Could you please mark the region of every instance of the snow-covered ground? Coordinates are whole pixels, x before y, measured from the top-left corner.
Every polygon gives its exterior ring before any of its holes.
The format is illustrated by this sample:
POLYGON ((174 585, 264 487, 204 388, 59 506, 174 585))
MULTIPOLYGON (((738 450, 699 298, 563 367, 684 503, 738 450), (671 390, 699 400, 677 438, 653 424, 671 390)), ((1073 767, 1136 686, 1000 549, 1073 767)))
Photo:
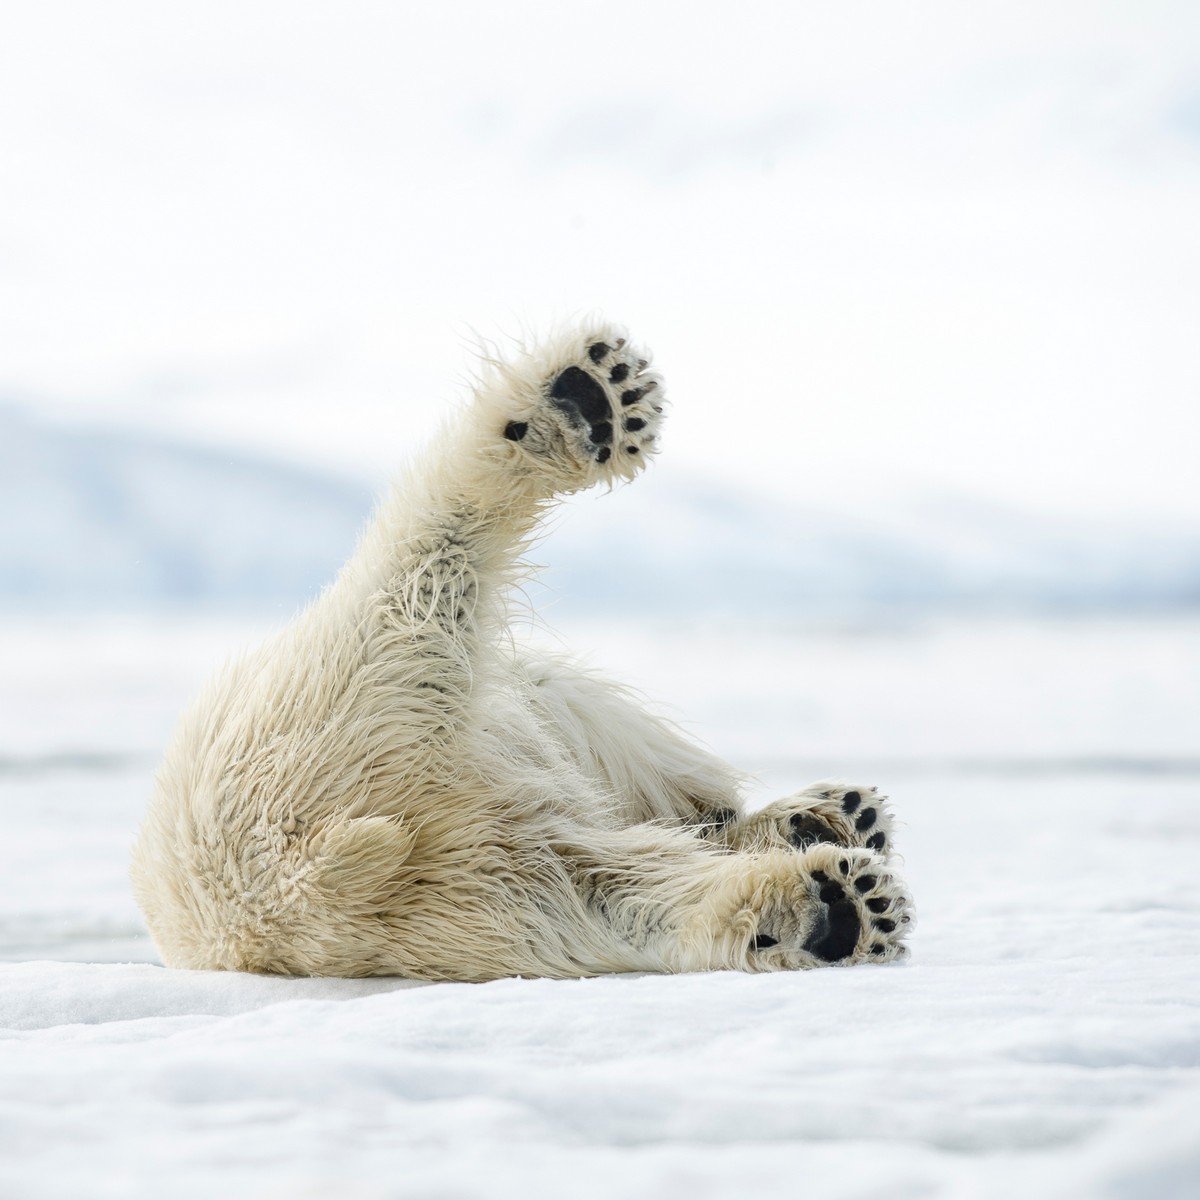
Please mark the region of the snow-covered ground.
POLYGON ((619 977, 569 982, 513 980, 478 986, 276 979, 168 971, 157 965, 125 883, 126 856, 160 748, 181 705, 210 668, 257 631, 240 624, 129 617, 126 621, 12 620, 0 632, 0 815, 6 848, 0 906, 0 1195, 18 1200, 58 1197, 848 1196, 1184 1198, 1200 1189, 1200 924, 1194 873, 1200 834, 1200 621, 977 622, 764 629, 585 623, 566 632, 568 642, 666 703, 704 740, 758 775, 758 800, 819 776, 861 777, 886 787, 903 821, 900 846, 920 916, 908 964, 774 976, 619 977))

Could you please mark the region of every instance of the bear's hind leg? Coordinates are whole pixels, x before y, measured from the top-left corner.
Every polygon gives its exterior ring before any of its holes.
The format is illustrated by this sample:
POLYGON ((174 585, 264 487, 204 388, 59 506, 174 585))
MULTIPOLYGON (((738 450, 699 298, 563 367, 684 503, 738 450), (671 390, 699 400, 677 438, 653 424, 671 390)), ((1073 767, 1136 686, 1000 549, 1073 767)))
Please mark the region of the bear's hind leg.
POLYGON ((712 834, 740 815, 742 778, 734 768, 689 738, 675 725, 654 713, 634 691, 564 657, 526 652, 518 664, 527 700, 541 721, 552 728, 580 771, 607 800, 604 812, 620 827, 652 822, 676 824, 712 834))
POLYGON ((403 723, 414 755, 440 756, 461 728, 488 663, 485 653, 507 624, 507 588, 521 573, 520 556, 552 497, 636 474, 653 453, 662 410, 662 388, 645 352, 634 348, 619 328, 593 323, 562 335, 510 361, 490 361, 471 401, 381 506, 355 554, 319 607, 315 624, 353 632, 364 640, 365 677, 388 694, 388 707, 403 723))
POLYGON ((766 971, 890 961, 905 955, 904 940, 911 926, 910 899, 884 859, 868 850, 821 844, 800 852, 777 850, 759 854, 722 853, 685 832, 642 827, 591 837, 582 846, 559 848, 592 921, 625 948, 625 957, 606 969, 652 969, 681 972, 723 969, 766 971))

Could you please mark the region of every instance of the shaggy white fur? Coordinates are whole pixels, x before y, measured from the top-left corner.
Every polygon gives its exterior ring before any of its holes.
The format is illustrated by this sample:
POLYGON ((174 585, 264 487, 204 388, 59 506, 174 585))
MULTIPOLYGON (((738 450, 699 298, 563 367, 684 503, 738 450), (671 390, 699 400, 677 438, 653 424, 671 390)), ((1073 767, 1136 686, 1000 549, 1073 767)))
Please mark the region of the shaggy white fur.
POLYGON ((481 980, 508 975, 575 976, 618 971, 768 970, 894 959, 903 953, 910 905, 889 864, 892 826, 883 799, 872 788, 819 784, 753 815, 742 814, 737 773, 646 711, 622 688, 569 662, 519 649, 509 633, 507 604, 523 550, 554 497, 637 474, 656 449, 664 392, 648 358, 612 325, 592 322, 506 361, 488 360, 472 402, 385 500, 341 576, 287 631, 216 678, 185 718, 168 753, 133 856, 134 888, 165 964, 311 975, 401 975, 427 979, 481 980))

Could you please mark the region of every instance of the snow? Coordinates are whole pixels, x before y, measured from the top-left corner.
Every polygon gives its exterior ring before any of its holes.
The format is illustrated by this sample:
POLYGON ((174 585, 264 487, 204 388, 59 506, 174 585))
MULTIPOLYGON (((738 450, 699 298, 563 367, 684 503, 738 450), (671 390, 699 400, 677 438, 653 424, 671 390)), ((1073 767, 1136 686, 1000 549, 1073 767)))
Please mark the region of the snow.
POLYGON ((578 1196, 1094 1197, 1192 1197, 1200 1180, 1200 925, 1195 887, 1200 788, 1194 729, 1200 709, 1200 621, 936 622, 916 626, 719 629, 697 625, 581 623, 563 639, 658 697, 721 752, 758 772, 757 800, 827 774, 880 782, 893 797, 919 921, 908 964, 771 976, 709 975, 425 986, 402 980, 299 980, 170 971, 158 965, 125 884, 126 856, 163 737, 201 676, 259 628, 230 622, 134 618, 85 624, 10 622, 0 633, 0 816, 8 853, 0 894, 0 1195, 28 1198, 253 1195, 273 1197, 578 1196))

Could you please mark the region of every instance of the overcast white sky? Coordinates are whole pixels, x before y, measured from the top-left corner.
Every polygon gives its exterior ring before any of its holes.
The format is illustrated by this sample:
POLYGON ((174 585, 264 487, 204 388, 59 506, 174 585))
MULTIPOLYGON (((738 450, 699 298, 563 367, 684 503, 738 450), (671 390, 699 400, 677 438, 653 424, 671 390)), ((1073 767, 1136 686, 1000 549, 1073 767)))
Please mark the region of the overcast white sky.
POLYGON ((905 488, 967 492, 1045 511, 1200 517, 1200 5, 1181 3, 594 3, 206 3, 6 4, 0 7, 0 395, 58 417, 133 422, 378 474, 429 427, 467 369, 470 331, 496 336, 594 307, 626 322, 657 351, 675 402, 667 445, 673 465, 791 494, 905 488))

